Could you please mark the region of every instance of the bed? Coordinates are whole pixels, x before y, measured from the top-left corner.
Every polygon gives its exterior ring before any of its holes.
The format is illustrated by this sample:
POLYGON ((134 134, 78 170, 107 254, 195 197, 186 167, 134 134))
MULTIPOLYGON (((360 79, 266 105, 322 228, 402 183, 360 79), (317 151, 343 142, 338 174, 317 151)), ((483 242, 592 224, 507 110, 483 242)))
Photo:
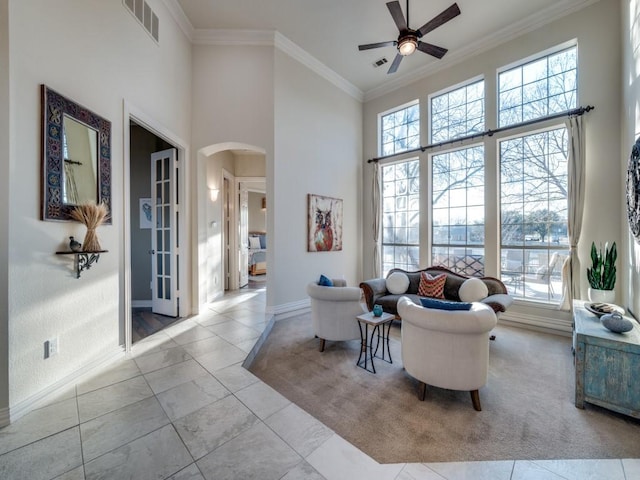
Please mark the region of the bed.
POLYGON ((249 275, 259 275, 266 274, 266 232, 249 232, 248 267, 248 271, 249 275))

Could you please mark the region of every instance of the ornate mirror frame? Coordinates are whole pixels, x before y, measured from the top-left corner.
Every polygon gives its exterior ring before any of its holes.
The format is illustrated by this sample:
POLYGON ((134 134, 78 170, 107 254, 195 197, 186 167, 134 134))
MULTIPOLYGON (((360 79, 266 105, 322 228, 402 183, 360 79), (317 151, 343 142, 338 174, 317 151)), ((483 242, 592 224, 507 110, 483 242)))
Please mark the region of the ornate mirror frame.
POLYGON ((636 241, 640 244, 640 138, 638 138, 633 146, 628 165, 626 180, 626 200, 629 225, 630 230, 636 241))
MULTIPOLYGON (((96 190, 98 203, 105 203, 111 213, 111 122, 56 92, 45 85, 42 85, 43 166, 42 173, 42 220, 61 221, 72 221, 70 213, 76 205, 63 202, 64 163, 63 152, 63 118, 67 116, 80 123, 96 131, 98 135, 97 172, 96 190)), ((105 223, 111 223, 111 214, 105 223)))

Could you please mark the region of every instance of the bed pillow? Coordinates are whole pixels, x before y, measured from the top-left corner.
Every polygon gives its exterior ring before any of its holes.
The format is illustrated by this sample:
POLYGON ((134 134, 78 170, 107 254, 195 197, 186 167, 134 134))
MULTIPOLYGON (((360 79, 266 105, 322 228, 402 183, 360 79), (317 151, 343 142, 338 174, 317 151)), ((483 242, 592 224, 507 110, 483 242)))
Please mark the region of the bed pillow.
POLYGON ((266 234, 262 234, 258 236, 260 244, 260 248, 262 249, 266 249, 267 248, 266 239, 266 234))
POLYGON ((432 298, 422 298, 420 300, 423 306, 423 307, 427 308, 443 310, 470 310, 473 304, 466 302, 458 302, 454 301, 440 300, 432 298))
POLYGON ((447 276, 444 273, 433 277, 427 272, 421 272, 421 276, 418 291, 419 296, 444 299, 444 288, 447 276))
POLYGON ((478 301, 488 296, 488 287, 481 279, 477 278, 469 278, 463 282, 459 289, 459 295, 460 299, 464 302, 471 302, 478 301))
POLYGON ((331 279, 324 275, 321 275, 319 280, 318 285, 323 286, 329 287, 333 287, 333 283, 331 279))
POLYGON ((401 272, 392 272, 386 279, 386 287, 389 292, 393 294, 402 294, 406 292, 409 286, 410 281, 407 275, 401 272))
POLYGON ((251 236, 253 237, 249 237, 249 248, 252 249, 261 249, 260 241, 259 237, 251 236))

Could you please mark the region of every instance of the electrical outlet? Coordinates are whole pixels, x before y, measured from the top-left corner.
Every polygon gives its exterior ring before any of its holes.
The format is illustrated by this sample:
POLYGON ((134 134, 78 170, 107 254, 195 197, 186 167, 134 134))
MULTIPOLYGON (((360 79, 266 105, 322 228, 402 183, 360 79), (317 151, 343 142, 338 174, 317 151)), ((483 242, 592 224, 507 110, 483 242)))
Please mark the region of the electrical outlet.
POLYGON ((56 336, 55 338, 45 341, 44 346, 44 358, 46 359, 58 353, 58 339, 56 336))

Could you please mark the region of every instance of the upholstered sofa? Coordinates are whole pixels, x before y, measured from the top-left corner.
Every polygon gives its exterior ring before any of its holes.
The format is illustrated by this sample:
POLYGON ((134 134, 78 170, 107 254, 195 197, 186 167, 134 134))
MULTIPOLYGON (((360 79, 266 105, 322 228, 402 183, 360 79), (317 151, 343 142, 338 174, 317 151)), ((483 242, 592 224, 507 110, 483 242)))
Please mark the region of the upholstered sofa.
POLYGON ((381 305, 384 311, 395 315, 398 319, 402 318, 398 315, 397 300, 404 295, 416 304, 421 304, 418 292, 421 276, 421 272, 426 272, 433 277, 442 274, 446 274, 446 281, 444 287, 444 299, 451 301, 463 301, 460 297, 460 289, 465 281, 471 278, 479 278, 487 287, 486 297, 470 300, 479 301, 488 305, 498 314, 505 311, 513 302, 513 298, 508 294, 507 289, 503 282, 496 278, 490 277, 470 277, 453 272, 444 267, 434 266, 417 271, 411 272, 396 268, 389 271, 387 277, 371 279, 360 283, 367 306, 370 312, 375 304, 381 305), (387 287, 387 279, 395 272, 405 273, 409 280, 408 287, 404 293, 391 293, 387 287))

